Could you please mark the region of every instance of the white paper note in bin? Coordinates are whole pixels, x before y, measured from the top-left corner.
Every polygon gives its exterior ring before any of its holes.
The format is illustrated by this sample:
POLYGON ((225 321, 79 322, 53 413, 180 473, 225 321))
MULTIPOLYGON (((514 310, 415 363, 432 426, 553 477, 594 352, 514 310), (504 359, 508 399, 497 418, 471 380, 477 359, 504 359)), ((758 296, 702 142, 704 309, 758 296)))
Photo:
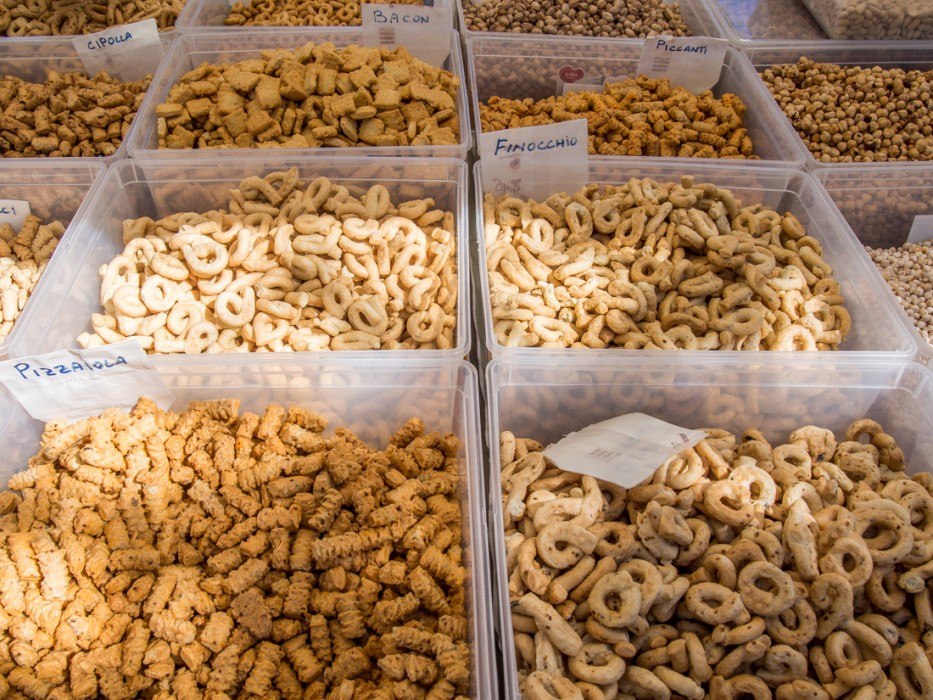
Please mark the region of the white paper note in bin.
POLYGON ((650 38, 645 40, 637 70, 637 75, 644 75, 650 78, 668 78, 672 84, 680 86, 694 93, 699 93, 712 88, 719 81, 728 44, 727 40, 707 37, 682 37, 660 36, 650 38))
POLYGON ((453 29, 451 8, 447 6, 372 4, 361 4, 361 20, 364 44, 373 47, 383 46, 388 47, 404 46, 411 55, 433 66, 442 67, 450 53, 451 45, 451 33, 453 29))
POLYGON ((168 409, 173 404, 173 397, 162 377, 155 369, 137 341, 131 340, 86 350, 59 350, 39 356, 18 358, 0 363, 0 381, 33 418, 43 421, 62 419, 74 421, 97 415, 110 407, 130 411, 141 397, 152 399, 161 409, 168 409))
POLYGON ((121 81, 135 81, 155 72, 164 54, 163 47, 155 18, 109 28, 103 31, 74 38, 72 42, 89 76, 94 76, 103 71, 121 81))
POLYGON ((696 444, 707 436, 704 431, 686 429, 641 413, 631 413, 588 426, 561 439, 544 450, 544 455, 563 470, 585 474, 629 488, 635 486, 651 476, 667 459, 696 444))

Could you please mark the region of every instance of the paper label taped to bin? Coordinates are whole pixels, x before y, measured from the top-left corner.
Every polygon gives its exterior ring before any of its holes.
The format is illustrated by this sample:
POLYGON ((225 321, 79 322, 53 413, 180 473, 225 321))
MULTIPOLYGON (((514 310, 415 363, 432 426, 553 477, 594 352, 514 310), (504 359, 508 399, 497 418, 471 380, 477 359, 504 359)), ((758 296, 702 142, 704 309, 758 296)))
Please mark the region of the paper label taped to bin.
POLYGON ((0 199, 0 224, 10 224, 14 231, 19 231, 24 223, 26 218, 30 213, 30 206, 28 201, 22 200, 0 199))
POLYGON ((544 455, 564 470, 585 474, 629 488, 637 485, 649 477, 668 459, 683 450, 696 444, 706 437, 706 432, 683 428, 642 413, 631 413, 588 426, 577 432, 571 433, 544 450, 544 455))
POLYGON ((484 191, 499 196, 508 194, 541 201, 557 191, 573 192, 587 184, 589 177, 587 136, 587 120, 582 119, 551 124, 481 133, 479 140, 482 179, 484 191))
POLYGON ((645 40, 636 74, 654 78, 668 78, 674 84, 696 93, 711 89, 719 80, 728 43, 728 40, 705 37, 685 37, 657 36, 645 40))
POLYGON ((172 395, 160 374, 155 370, 146 354, 137 341, 130 340, 119 343, 85 350, 60 350, 39 356, 18 358, 0 363, 0 381, 33 418, 44 421, 59 419, 80 420, 100 413, 110 407, 131 410, 140 397, 147 397, 166 410, 174 403, 172 395))
POLYGON ((87 72, 92 77, 103 70, 121 81, 133 81, 142 79, 148 74, 153 74, 163 56, 163 48, 155 19, 148 19, 143 21, 116 26, 93 34, 84 35, 74 38, 72 42, 87 72))
POLYGON ((449 55, 451 47, 451 34, 453 27, 450 6, 439 7, 411 5, 371 4, 361 4, 363 39, 364 45, 391 47, 404 46, 413 56, 434 66, 441 67, 449 55))
POLYGON ((913 243, 917 243, 933 239, 933 215, 916 215, 914 219, 908 237, 907 242, 913 243))

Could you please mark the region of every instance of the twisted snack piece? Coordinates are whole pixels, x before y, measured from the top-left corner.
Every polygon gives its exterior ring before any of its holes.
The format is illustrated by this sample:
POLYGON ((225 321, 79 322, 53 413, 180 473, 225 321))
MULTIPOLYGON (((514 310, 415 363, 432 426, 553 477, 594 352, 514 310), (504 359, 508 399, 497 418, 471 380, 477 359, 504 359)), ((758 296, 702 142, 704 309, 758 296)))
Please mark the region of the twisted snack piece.
POLYGON ((595 480, 601 500, 594 520, 586 525, 572 523, 588 493, 588 477, 559 469, 542 456, 542 444, 507 433, 501 435, 502 500, 511 517, 506 520, 506 557, 520 687, 524 697, 776 698, 780 700, 869 697, 925 699, 933 694, 933 609, 931 605, 933 493, 927 473, 908 478, 903 452, 878 423, 867 419, 854 422, 840 439, 817 425, 792 430, 784 444, 771 444, 758 429, 738 434, 709 429, 705 440, 670 459, 642 483, 626 491, 595 480))
POLYGON ((543 202, 486 194, 484 201, 484 235, 494 331, 500 344, 510 347, 620 347, 628 349, 836 350, 850 332, 851 321, 830 265, 822 258, 823 249, 791 212, 782 213, 757 205, 744 206, 730 190, 684 177, 679 184, 634 178, 622 186, 588 185, 572 195, 560 192, 543 202))
POLYGON ((84 348, 135 337, 149 353, 404 349, 449 349, 456 345, 457 261, 453 214, 436 208, 431 197, 394 204, 386 187, 379 185, 353 192, 322 177, 302 186, 296 169, 243 180, 231 194, 228 210, 174 214, 155 221, 148 217, 124 221, 124 252, 100 268, 102 314, 92 315, 93 331, 77 338, 84 348))
POLYGON ((128 698, 157 696, 169 690, 180 697, 326 697, 356 693, 369 697, 466 697, 471 680, 458 484, 458 441, 454 436, 426 432, 420 419, 410 419, 383 450, 371 449, 344 427, 325 438, 326 420, 305 408, 270 405, 262 415, 241 412, 235 398, 193 402, 181 413, 164 412, 144 398, 129 414, 115 410, 72 424, 49 422, 27 470, 13 475, 0 499, 0 645, 3 651, 0 691, 10 697, 128 698), (428 518, 437 520, 425 548, 409 548, 407 536, 428 518), (429 604, 413 591, 426 584, 443 605, 429 604), (327 496, 336 493, 340 501, 325 519, 319 515, 327 496))

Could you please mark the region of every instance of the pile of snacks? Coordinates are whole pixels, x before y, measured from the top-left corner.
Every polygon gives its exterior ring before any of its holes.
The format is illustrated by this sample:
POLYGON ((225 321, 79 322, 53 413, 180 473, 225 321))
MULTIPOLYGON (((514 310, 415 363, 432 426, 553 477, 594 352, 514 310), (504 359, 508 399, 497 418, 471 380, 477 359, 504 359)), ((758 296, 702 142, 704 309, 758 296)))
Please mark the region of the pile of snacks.
POLYGON ((413 58, 404 48, 391 49, 309 43, 295 50, 263 50, 258 58, 220 65, 205 63, 183 75, 170 90, 165 103, 157 106, 159 148, 262 147, 308 148, 315 147, 450 145, 458 143, 459 125, 456 102, 458 79, 451 73, 413 58))
POLYGON ((815 158, 820 162, 919 161, 933 160, 933 70, 922 71, 893 68, 846 66, 815 62, 803 56, 796 64, 775 65, 761 73, 765 83, 815 158))
POLYGON ((927 0, 802 0, 831 39, 864 40, 897 39, 915 40, 933 39, 933 5, 927 0))
POLYGON ((386 188, 376 184, 359 196, 323 177, 302 186, 294 169, 245 179, 232 191, 228 210, 174 214, 155 221, 148 217, 124 221, 124 251, 100 269, 102 314, 92 315, 93 331, 77 338, 83 348, 135 338, 148 352, 163 353, 392 349, 448 349, 456 346, 457 264, 453 213, 434 208, 434 199, 426 198, 393 204, 386 188))
POLYGON ((195 401, 181 414, 165 412, 143 398, 130 415, 115 410, 72 424, 49 422, 28 469, 13 476, 0 499, 0 614, 4 626, 2 695, 14 689, 28 697, 127 698, 169 693, 176 697, 355 697, 453 697, 469 690, 470 674, 458 490, 458 441, 451 435, 425 434, 421 420, 411 419, 381 452, 368 447, 346 428, 325 439, 325 419, 303 408, 269 405, 264 414, 238 413, 238 400, 195 401))
POLYGON ((667 3, 662 0, 507 0, 503 2, 487 2, 480 0, 463 0, 464 16, 468 30, 496 32, 631 38, 642 38, 660 34, 686 37, 691 34, 681 16, 679 3, 667 3))
POLYGON ((81 0, 32 0, 26 3, 19 0, 0 0, 0 34, 12 37, 24 37, 58 35, 90 34, 118 25, 151 19, 155 19, 160 29, 172 28, 187 0, 110 0, 92 3, 81 0))
POLYGON ((516 100, 494 97, 480 104, 480 121, 483 132, 561 122, 584 118, 588 120, 589 152, 595 155, 666 156, 718 158, 754 158, 752 141, 743 125, 746 106, 736 95, 727 93, 716 99, 709 90, 698 95, 663 80, 639 77, 606 84, 601 92, 574 92, 538 100, 516 100))
POLYGON ((839 443, 831 431, 812 425, 793 430, 784 444, 773 445, 755 428, 738 435, 711 428, 706 439, 667 461, 645 482, 629 490, 555 467, 542 455, 540 443, 501 434, 502 499, 510 598, 520 685, 526 697, 554 697, 725 698, 811 698, 874 697, 916 700, 933 697, 930 634, 933 629, 930 534, 933 527, 933 480, 929 473, 907 477, 902 450, 877 422, 866 419, 852 423, 839 443))
POLYGON ((0 344, 7 338, 53 254, 65 230, 65 226, 57 220, 43 225, 38 217, 29 215, 18 233, 7 223, 0 225, 0 344))
POLYGON ((623 186, 590 185, 573 194, 559 193, 542 202, 486 195, 484 202, 484 235, 494 331, 499 344, 509 347, 546 347, 713 350, 836 350, 850 332, 851 321, 831 267, 823 260, 821 243, 807 234, 797 217, 755 205, 743 206, 730 190, 684 178, 680 184, 633 178, 623 186))
POLYGON ((891 288, 900 303, 924 339, 933 346, 933 239, 924 242, 906 243, 900 246, 888 248, 872 248, 866 245, 866 250, 891 288))
MULTIPOLYGON (((356 26, 361 24, 361 12, 360 5, 374 0, 265 0, 261 2, 234 2, 224 23, 229 26, 356 26)), ((393 4, 422 5, 421 0, 401 0, 393 4)))
POLYGON ((151 75, 139 81, 122 82, 103 72, 92 78, 78 72, 58 73, 50 70, 45 83, 30 83, 14 76, 0 76, 0 155, 7 157, 109 156, 116 152, 136 115, 151 81, 151 75))

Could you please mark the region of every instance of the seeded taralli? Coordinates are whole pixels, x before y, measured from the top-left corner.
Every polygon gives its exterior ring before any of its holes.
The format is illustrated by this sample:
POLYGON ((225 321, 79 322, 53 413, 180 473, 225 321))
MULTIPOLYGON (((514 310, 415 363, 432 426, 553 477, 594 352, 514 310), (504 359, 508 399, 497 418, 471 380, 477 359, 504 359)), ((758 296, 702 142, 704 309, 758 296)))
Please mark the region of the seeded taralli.
POLYGON ((640 76, 634 79, 607 84, 600 93, 584 91, 537 100, 516 100, 494 97, 480 104, 480 121, 483 132, 554 123, 584 118, 588 121, 589 151, 593 155, 664 156, 719 158, 755 158, 752 141, 742 122, 746 107, 739 97, 728 93, 717 99, 709 90, 697 95, 666 81, 640 76))
POLYGON ((142 102, 151 80, 151 75, 140 81, 121 82, 103 72, 92 78, 78 72, 62 73, 50 71, 45 83, 32 83, 13 76, 0 77, 0 153, 4 157, 84 157, 113 155, 121 144, 142 102))
POLYGON ((310 43, 294 50, 281 49, 261 51, 259 58, 218 65, 204 63, 180 77, 168 94, 166 102, 157 106, 159 148, 227 148, 395 146, 449 145, 458 143, 459 124, 456 101, 458 81, 454 75, 412 57, 405 48, 387 49, 310 43))
POLYGON ((148 217, 124 221, 124 251, 100 269, 102 313, 91 316, 93 331, 76 339, 83 348, 135 338, 149 353, 197 353, 271 351, 410 349, 450 349, 456 345, 458 284, 454 214, 437 209, 430 198, 393 203, 387 188, 378 184, 353 196, 348 189, 323 177, 302 185, 297 169, 244 179, 232 194, 228 210, 175 214, 156 221, 148 217))
MULTIPOLYGON (((266 0, 262 2, 234 2, 224 23, 229 26, 356 26, 361 24, 361 3, 365 4, 372 0, 266 0)), ((401 0, 393 4, 422 5, 421 0, 401 0)))
POLYGON ((498 342, 505 347, 544 347, 717 350, 835 350, 846 339, 852 325, 832 269, 822 257, 822 244, 807 233, 796 216, 756 205, 745 206, 727 189, 685 178, 679 184, 633 179, 623 186, 590 185, 573 194, 559 193, 542 202, 486 194, 484 202, 485 247, 494 332, 498 342))
POLYGON ((411 419, 381 451, 369 448, 346 428, 324 438, 325 420, 304 408, 270 405, 263 414, 239 413, 237 400, 194 401, 182 414, 164 412, 143 398, 130 414, 112 410, 74 424, 49 423, 28 469, 13 476, 0 498, 0 648, 5 649, 0 690, 5 697, 118 698, 149 697, 282 697, 456 698, 470 690, 471 666, 466 627, 458 477, 458 441, 452 435, 426 434, 421 420, 411 419))
POLYGON ((924 242, 906 243, 901 246, 888 248, 872 248, 866 245, 866 250, 891 288, 903 308, 927 343, 933 346, 933 239, 924 242))
POLYGON ((508 591, 521 692, 525 698, 751 698, 787 700, 871 697, 916 700, 933 697, 930 637, 933 627, 930 536, 933 531, 933 480, 928 473, 907 477, 903 452, 877 422, 856 420, 839 440, 830 430, 810 425, 793 430, 783 442, 771 443, 755 428, 738 435, 722 429, 708 429, 706 439, 666 461, 650 478, 630 489, 558 468, 543 456, 541 443, 505 432, 500 435, 500 462, 508 591))
POLYGON ((467 28, 473 31, 631 38, 642 38, 659 34, 678 36, 686 36, 691 33, 682 18, 679 3, 667 3, 662 0, 507 0, 503 2, 483 2, 479 0, 462 0, 467 28))
POLYGON ((933 70, 906 70, 895 68, 844 66, 815 62, 803 56, 796 64, 775 65, 761 73, 765 83, 815 158, 822 162, 925 161, 933 159, 933 117, 930 112, 933 101, 933 70))
POLYGON ((94 33, 118 25, 151 19, 155 19, 160 30, 174 27, 177 18, 184 6, 186 0, 101 0, 97 2, 86 2, 82 0, 33 0, 26 2, 15 0, 0 0, 0 33, 10 37, 23 37, 84 34, 94 33))
POLYGON ((0 344, 11 334, 13 327, 53 254, 65 230, 65 226, 59 220, 43 224, 37 216, 29 215, 18 233, 8 224, 0 225, 0 344))

